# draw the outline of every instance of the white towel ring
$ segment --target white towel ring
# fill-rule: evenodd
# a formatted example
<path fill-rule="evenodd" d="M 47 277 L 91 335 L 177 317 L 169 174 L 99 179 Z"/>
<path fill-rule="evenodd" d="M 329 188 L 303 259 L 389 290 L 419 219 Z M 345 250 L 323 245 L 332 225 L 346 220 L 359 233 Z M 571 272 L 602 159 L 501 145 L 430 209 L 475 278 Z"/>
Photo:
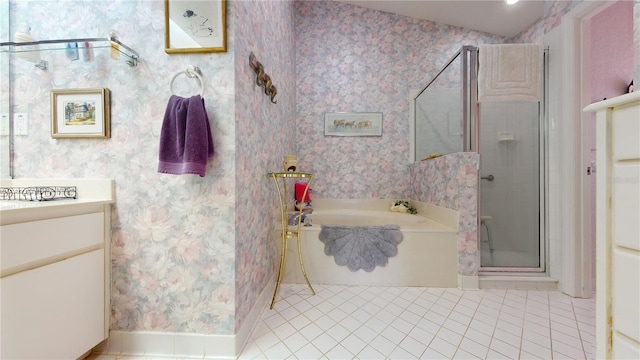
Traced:
<path fill-rule="evenodd" d="M 172 95 L 175 95 L 173 88 L 174 81 L 178 76 L 183 74 L 190 78 L 197 78 L 199 81 L 201 86 L 200 91 L 198 95 L 202 96 L 204 91 L 204 81 L 201 74 L 199 67 L 195 66 L 189 66 L 186 70 L 176 73 L 172 78 L 170 82 L 170 90 Z"/>

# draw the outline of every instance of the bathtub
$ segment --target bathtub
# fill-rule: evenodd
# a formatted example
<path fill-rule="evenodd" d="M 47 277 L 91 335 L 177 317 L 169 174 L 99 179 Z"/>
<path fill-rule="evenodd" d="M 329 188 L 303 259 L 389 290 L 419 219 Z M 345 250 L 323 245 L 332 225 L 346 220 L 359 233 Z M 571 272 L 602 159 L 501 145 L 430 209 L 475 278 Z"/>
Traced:
<path fill-rule="evenodd" d="M 389 211 L 391 200 L 378 199 L 362 200 L 313 199 L 312 227 L 301 226 L 300 236 L 302 256 L 307 274 L 312 284 L 385 286 L 409 286 L 458 287 L 457 213 L 451 210 L 412 202 L 418 209 L 418 215 L 405 214 Z M 319 240 L 320 224 L 355 225 L 399 225 L 403 235 L 403 240 L 398 246 L 398 255 L 389 258 L 387 266 L 382 267 L 378 266 L 371 272 L 360 270 L 353 272 L 346 267 L 337 265 L 333 256 L 324 255 L 324 244 Z M 294 239 L 289 239 L 283 283 L 305 283 L 298 261 L 297 245 Z"/>

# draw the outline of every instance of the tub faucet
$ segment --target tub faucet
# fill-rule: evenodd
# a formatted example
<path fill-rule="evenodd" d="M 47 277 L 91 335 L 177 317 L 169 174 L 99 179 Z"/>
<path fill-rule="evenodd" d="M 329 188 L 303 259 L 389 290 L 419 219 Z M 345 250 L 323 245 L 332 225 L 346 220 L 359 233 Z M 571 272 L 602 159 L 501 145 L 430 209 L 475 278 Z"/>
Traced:
<path fill-rule="evenodd" d="M 305 209 L 301 213 L 297 211 L 293 214 L 290 215 L 288 221 L 288 225 L 293 226 L 298 225 L 299 222 L 301 222 L 306 226 L 311 226 L 311 220 L 312 219 L 307 216 L 313 212 L 313 210 L 311 209 Z"/>

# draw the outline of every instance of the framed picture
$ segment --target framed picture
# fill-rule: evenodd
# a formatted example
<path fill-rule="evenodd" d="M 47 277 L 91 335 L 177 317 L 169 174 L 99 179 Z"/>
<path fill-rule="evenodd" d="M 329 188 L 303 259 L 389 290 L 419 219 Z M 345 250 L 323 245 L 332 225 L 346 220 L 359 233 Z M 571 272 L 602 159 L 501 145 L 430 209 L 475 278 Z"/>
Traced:
<path fill-rule="evenodd" d="M 203 1 L 199 0 L 165 0 L 165 53 L 195 53 L 218 52 L 226 52 L 226 0 Z"/>
<path fill-rule="evenodd" d="M 373 112 L 352 113 L 342 112 L 337 113 L 324 113 L 324 132 L 325 136 L 382 136 L 382 127 L 383 113 Z"/>
<path fill-rule="evenodd" d="M 51 90 L 51 134 L 52 138 L 110 138 L 110 93 L 108 88 L 99 88 L 95 89 L 85 89 Z"/>

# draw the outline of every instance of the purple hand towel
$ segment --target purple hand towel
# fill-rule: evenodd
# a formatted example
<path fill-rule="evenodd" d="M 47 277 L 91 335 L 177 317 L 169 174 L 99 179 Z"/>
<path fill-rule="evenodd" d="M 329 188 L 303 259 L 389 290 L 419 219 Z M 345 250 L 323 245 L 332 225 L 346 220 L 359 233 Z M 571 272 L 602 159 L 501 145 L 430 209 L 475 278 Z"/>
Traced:
<path fill-rule="evenodd" d="M 195 174 L 205 177 L 208 158 L 213 156 L 214 148 L 210 130 L 210 126 L 203 99 L 198 94 L 188 99 L 172 95 L 169 100 L 164 116 L 160 138 L 158 172 L 170 174 Z"/>

